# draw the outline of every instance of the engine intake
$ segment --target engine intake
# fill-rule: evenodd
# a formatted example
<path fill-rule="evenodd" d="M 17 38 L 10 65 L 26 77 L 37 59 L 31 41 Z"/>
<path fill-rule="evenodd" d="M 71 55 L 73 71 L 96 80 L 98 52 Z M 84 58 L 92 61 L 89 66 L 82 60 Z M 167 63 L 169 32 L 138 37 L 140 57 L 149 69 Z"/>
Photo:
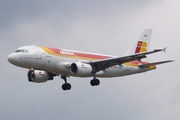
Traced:
<path fill-rule="evenodd" d="M 84 77 L 91 76 L 92 70 L 92 69 L 91 65 L 79 62 L 75 62 L 77 63 L 72 63 L 70 69 L 71 74 L 72 74 L 79 77 Z"/>

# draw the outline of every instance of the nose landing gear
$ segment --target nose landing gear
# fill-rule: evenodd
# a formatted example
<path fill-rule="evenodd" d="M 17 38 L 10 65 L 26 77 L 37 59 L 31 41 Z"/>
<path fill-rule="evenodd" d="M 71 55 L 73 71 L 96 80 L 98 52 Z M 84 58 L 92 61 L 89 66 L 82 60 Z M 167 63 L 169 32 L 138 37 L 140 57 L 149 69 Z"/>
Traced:
<path fill-rule="evenodd" d="M 65 90 L 70 90 L 71 88 L 71 84 L 69 83 L 67 83 L 67 76 L 61 76 L 61 80 L 62 79 L 66 82 L 62 85 L 62 89 Z"/>
<path fill-rule="evenodd" d="M 96 77 L 95 73 L 92 73 L 93 78 L 94 77 L 90 82 L 91 86 L 98 86 L 100 83 L 99 79 L 96 79 Z"/>

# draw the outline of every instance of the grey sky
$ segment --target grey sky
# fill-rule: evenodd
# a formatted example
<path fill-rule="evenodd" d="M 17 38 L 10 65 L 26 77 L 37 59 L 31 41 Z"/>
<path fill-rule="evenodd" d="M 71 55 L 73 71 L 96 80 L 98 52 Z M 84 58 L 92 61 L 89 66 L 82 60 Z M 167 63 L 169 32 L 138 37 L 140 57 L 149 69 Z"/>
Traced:
<path fill-rule="evenodd" d="M 0 119 L 5 120 L 50 120 L 68 120 L 72 119 L 85 120 L 117 120 L 121 119 L 130 120 L 150 120 L 154 119 L 175 120 L 180 120 L 179 110 L 180 112 L 180 97 L 179 93 L 180 89 L 179 74 L 179 48 L 180 14 L 179 1 L 177 0 L 114 0 L 84 1 L 76 0 L 69 1 L 49 0 L 37 1 L 33 0 L 29 1 L 19 0 L 0 0 L 0 37 L 1 59 L 1 67 L 2 65 L 0 80 Z M 157 70 L 145 73 L 125 77 L 102 79 L 99 87 L 90 87 L 90 80 L 93 78 L 76 78 L 72 77 L 67 80 L 72 84 L 72 89 L 66 92 L 62 91 L 61 86 L 64 81 L 57 77 L 55 80 L 40 84 L 29 83 L 26 76 L 28 70 L 12 66 L 7 60 L 7 56 L 16 49 L 21 46 L 28 45 L 41 45 L 99 53 L 110 54 L 120 56 L 126 52 L 134 41 L 138 38 L 140 34 L 145 27 L 149 27 L 153 28 L 153 34 L 150 49 L 168 47 L 166 54 L 160 53 L 149 55 L 146 60 L 155 61 L 170 59 L 174 59 L 176 62 L 158 66 Z"/>

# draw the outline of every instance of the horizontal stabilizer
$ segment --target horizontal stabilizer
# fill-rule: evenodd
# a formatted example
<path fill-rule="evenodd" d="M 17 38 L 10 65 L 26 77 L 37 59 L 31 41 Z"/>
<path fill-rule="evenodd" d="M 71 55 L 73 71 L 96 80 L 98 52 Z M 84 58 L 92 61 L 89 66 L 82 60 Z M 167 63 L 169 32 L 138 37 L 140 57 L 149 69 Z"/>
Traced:
<path fill-rule="evenodd" d="M 139 66 L 140 68 L 147 67 L 151 66 L 156 65 L 162 64 L 170 62 L 174 62 L 174 60 L 166 60 L 168 61 L 163 61 L 151 63 L 140 65 Z"/>

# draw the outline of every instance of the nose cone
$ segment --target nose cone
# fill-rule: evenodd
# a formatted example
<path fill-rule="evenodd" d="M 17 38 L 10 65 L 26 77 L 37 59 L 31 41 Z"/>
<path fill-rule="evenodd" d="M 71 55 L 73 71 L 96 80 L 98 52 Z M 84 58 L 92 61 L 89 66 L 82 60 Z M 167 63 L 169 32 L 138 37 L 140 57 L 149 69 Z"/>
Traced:
<path fill-rule="evenodd" d="M 23 56 L 25 54 L 13 53 L 9 55 L 8 58 L 7 58 L 10 63 L 16 66 L 21 67 L 27 67 L 28 63 L 27 61 L 24 61 Z M 29 69 L 29 66 L 28 67 Z"/>
<path fill-rule="evenodd" d="M 7 58 L 10 63 L 14 65 L 19 65 L 20 63 L 21 61 L 22 63 L 21 58 L 18 54 L 14 53 L 11 54 L 7 57 L 9 58 Z"/>
<path fill-rule="evenodd" d="M 16 60 L 15 61 L 15 56 L 12 54 L 11 53 L 8 57 L 8 61 L 13 64 Z"/>

